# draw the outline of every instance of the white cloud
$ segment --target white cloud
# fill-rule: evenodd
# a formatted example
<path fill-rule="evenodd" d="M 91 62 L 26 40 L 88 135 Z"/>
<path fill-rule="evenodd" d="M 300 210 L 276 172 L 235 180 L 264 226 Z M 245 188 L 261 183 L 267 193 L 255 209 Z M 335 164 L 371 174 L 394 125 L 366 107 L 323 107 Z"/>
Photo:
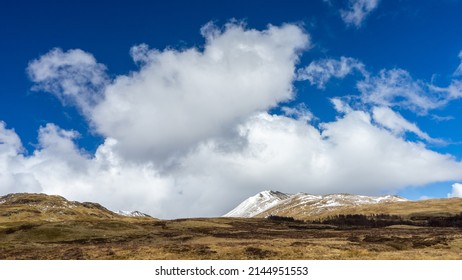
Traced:
<path fill-rule="evenodd" d="M 461 64 L 459 64 L 459 65 L 455 72 L 454 71 L 454 76 L 462 76 L 462 52 L 461 50 L 458 56 L 461 60 Z"/>
<path fill-rule="evenodd" d="M 212 140 L 201 145 L 196 151 L 181 159 L 179 167 L 162 176 L 175 179 L 175 185 L 170 187 L 182 196 L 166 197 L 164 205 L 176 205 L 180 199 L 180 205 L 188 205 L 178 213 L 189 213 L 198 215 L 219 214 L 228 211 L 243 195 L 249 195 L 266 188 L 281 189 L 288 192 L 296 192 L 302 190 L 319 193 L 338 192 L 375 193 L 379 191 L 442 180 L 453 180 L 462 176 L 461 165 L 449 156 L 441 155 L 426 149 L 423 145 L 408 142 L 372 125 L 368 119 L 365 123 L 363 117 L 368 115 L 363 112 L 354 112 L 336 122 L 324 125 L 324 131 L 320 131 L 309 125 L 303 119 L 295 120 L 287 117 L 270 115 L 263 113 L 255 115 L 239 127 L 239 136 L 246 144 L 240 148 L 229 150 L 226 146 L 230 140 Z M 369 149 L 365 149 L 364 141 L 368 144 Z M 394 174 L 392 179 L 388 174 Z"/>
<path fill-rule="evenodd" d="M 429 86 L 430 90 L 435 93 L 441 95 L 444 99 L 441 103 L 444 105 L 450 101 L 456 99 L 462 98 L 462 81 L 454 79 L 453 79 L 449 85 L 448 87 L 442 87 L 432 86 L 434 85 Z"/>
<path fill-rule="evenodd" d="M 301 81 L 308 80 L 311 84 L 316 86 L 321 89 L 325 88 L 326 83 L 333 77 L 338 78 L 343 78 L 354 71 L 360 72 L 363 76 L 367 76 L 367 73 L 363 64 L 357 60 L 349 57 L 342 57 L 338 60 L 332 59 L 325 59 L 317 60 L 312 62 L 306 67 L 298 70 L 297 79 Z"/>
<path fill-rule="evenodd" d="M 397 107 L 401 109 L 406 109 L 414 112 L 420 115 L 427 115 L 429 111 L 443 107 L 453 100 L 462 98 L 462 81 L 455 79 L 451 80 L 450 84 L 446 87 L 441 87 L 419 80 L 414 80 L 407 70 L 399 69 L 394 69 L 388 70 L 382 69 L 377 76 L 368 76 L 363 80 L 357 82 L 357 87 L 361 94 L 360 99 L 363 104 L 368 104 L 391 107 Z"/>
<path fill-rule="evenodd" d="M 284 106 L 281 109 L 284 114 L 289 117 L 294 117 L 294 118 L 299 120 L 303 120 L 307 122 L 311 121 L 314 117 L 312 113 L 309 110 L 304 103 L 301 103 L 294 107 L 290 107 Z"/>
<path fill-rule="evenodd" d="M 140 210 L 158 217 L 166 218 L 190 216 L 213 216 L 225 213 L 246 197 L 265 189 L 274 189 L 291 193 L 295 192 L 326 193 L 347 192 L 363 194 L 377 194 L 383 191 L 393 191 L 410 185 L 417 186 L 435 182 L 462 179 L 462 164 L 450 156 L 436 153 L 428 149 L 422 144 L 410 142 L 386 129 L 375 126 L 367 112 L 352 111 L 335 121 L 321 124 L 321 129 L 317 129 L 302 119 L 297 120 L 290 117 L 257 113 L 238 126 L 238 139 L 244 143 L 239 146 L 232 142 L 237 139 L 215 139 L 202 142 L 194 151 L 178 159 L 178 165 L 168 170 L 160 170 L 150 162 L 135 162 L 127 160 L 117 152 L 117 141 L 109 138 L 98 149 L 95 155 L 89 155 L 77 148 L 73 142 L 76 132 L 63 130 L 50 124 L 40 129 L 38 150 L 26 158 L 20 154 L 14 130 L 2 129 L 2 138 L 16 139 L 0 149 L 4 152 L 0 156 L 3 173 L 0 188 L 0 193 L 26 191 L 43 192 L 53 194 L 60 194 L 72 199 L 100 202 L 112 209 Z"/>
<path fill-rule="evenodd" d="M 222 31 L 209 23 L 202 31 L 207 41 L 202 51 L 194 48 L 179 51 L 173 49 L 151 50 L 145 45 L 135 46 L 130 50 L 135 61 L 141 63 L 141 69 L 137 72 L 117 77 L 102 92 L 103 98 L 88 110 L 86 114 L 98 132 L 106 137 L 117 139 L 118 147 L 124 155 L 133 158 L 166 160 L 164 159 L 187 152 L 205 139 L 232 134 L 233 127 L 256 111 L 268 109 L 275 106 L 280 102 L 292 99 L 293 95 L 292 82 L 299 51 L 309 46 L 308 35 L 295 25 L 269 26 L 264 32 L 246 28 L 242 25 L 229 23 Z M 55 50 L 34 62 L 29 69 L 33 78 L 37 69 L 45 68 L 51 73 L 40 79 L 33 79 L 44 89 L 59 87 L 66 89 L 61 84 L 68 81 L 67 75 L 59 80 L 61 72 L 56 73 L 52 71 L 63 64 L 70 64 L 69 69 L 76 67 L 80 70 L 81 61 L 76 58 L 77 66 L 72 65 L 62 53 Z M 83 55 L 90 63 L 90 74 L 96 64 L 87 55 Z M 81 85 L 81 92 L 87 91 L 86 84 L 69 83 Z M 83 103 L 86 108 L 85 102 L 77 102 L 79 106 Z"/>
<path fill-rule="evenodd" d="M 121 158 L 113 151 L 116 141 L 112 139 L 106 139 L 105 143 L 100 146 L 94 155 L 89 155 L 79 149 L 72 140 L 78 135 L 73 131 L 65 131 L 52 124 L 48 124 L 39 130 L 37 150 L 31 156 L 23 156 L 20 152 L 21 145 L 18 146 L 18 138 L 14 131 L 0 128 L 0 139 L 7 137 L 15 141 L 0 141 L 0 165 L 2 169 L 0 173 L 0 193 L 21 192 L 40 192 L 63 195 L 68 198 L 83 201 L 96 201 L 114 209 L 134 209 L 139 208 L 151 213 L 161 215 L 162 200 L 174 189 L 170 187 L 174 181 L 167 176 L 161 177 L 151 164 L 147 163 L 140 164 L 129 162 Z"/>
<path fill-rule="evenodd" d="M 6 128 L 6 124 L 2 121 L 0 121 L 0 155 L 5 157 L 10 156 L 14 156 L 21 152 L 22 150 L 22 145 L 20 139 L 16 133 L 12 130 Z"/>
<path fill-rule="evenodd" d="M 459 197 L 462 198 L 462 184 L 458 183 L 454 183 L 452 186 L 452 192 L 448 194 L 448 197 L 451 198 Z"/>
<path fill-rule="evenodd" d="M 357 28 L 361 27 L 362 24 L 368 15 L 374 10 L 378 7 L 379 0 L 349 0 L 349 5 L 347 9 L 341 11 L 341 16 L 344 22 L 348 25 L 353 25 Z"/>
<path fill-rule="evenodd" d="M 390 70 L 381 70 L 378 76 L 371 77 L 357 83 L 357 87 L 361 94 L 362 102 L 376 105 L 392 107 L 398 107 L 410 110 L 419 114 L 427 114 L 429 111 L 447 104 L 449 98 L 444 89 L 440 89 L 439 92 L 424 82 L 414 80 L 408 72 L 402 69 L 394 69 Z"/>
<path fill-rule="evenodd" d="M 342 56 L 339 60 L 333 59 L 322 59 L 313 61 L 307 67 L 299 69 L 297 73 L 297 80 L 302 81 L 306 80 L 320 89 L 324 89 L 329 80 L 333 78 L 343 78 L 352 73 L 357 72 L 361 74 L 362 79 L 358 80 L 356 84 L 360 94 L 359 96 L 343 96 L 344 100 L 348 99 L 348 103 L 353 102 L 349 105 L 364 107 L 364 105 L 369 105 L 383 107 L 396 107 L 409 110 L 421 115 L 426 115 L 430 111 L 444 106 L 453 100 L 462 98 L 462 81 L 456 78 L 452 79 L 447 87 L 440 87 L 421 80 L 414 80 L 407 70 L 399 69 L 383 69 L 376 75 L 372 75 L 366 69 L 365 64 L 354 58 Z M 340 109 L 347 103 L 337 98 L 333 98 L 332 101 L 338 112 L 346 108 Z"/>
<path fill-rule="evenodd" d="M 374 125 L 369 114 L 362 111 L 354 111 L 345 115 L 345 117 L 334 122 L 323 125 L 324 129 L 322 135 L 330 147 L 329 152 L 332 158 L 333 166 L 331 176 L 337 180 L 336 185 L 347 185 L 347 188 L 356 189 L 367 193 L 368 185 L 375 185 L 374 189 L 389 189 L 394 187 L 399 188 L 407 185 L 420 185 L 424 182 L 446 180 L 453 175 L 457 177 L 459 172 L 457 168 L 462 165 L 449 155 L 439 154 L 425 148 L 423 144 L 415 143 L 408 141 Z M 433 173 L 424 175 L 419 172 L 428 172 Z M 355 188 L 353 184 L 359 185 Z"/>
<path fill-rule="evenodd" d="M 335 98 L 331 98 L 330 100 L 336 111 L 341 114 L 344 114 L 352 112 L 353 110 L 346 100 L 342 100 L 344 99 L 337 97 Z"/>
<path fill-rule="evenodd" d="M 453 120 L 456 118 L 453 116 L 442 116 L 433 114 L 432 113 L 431 118 L 434 120 L 438 122 L 440 122 Z"/>
<path fill-rule="evenodd" d="M 23 191 L 33 191 L 39 188 L 34 179 L 27 174 L 17 171 L 22 159 L 24 158 L 23 153 L 23 149 L 21 141 L 17 134 L 11 129 L 6 129 L 6 124 L 2 121 L 0 121 L 0 189 L 1 193 L 17 192 L 17 187 L 23 187 Z"/>
<path fill-rule="evenodd" d="M 30 79 L 37 84 L 33 89 L 45 91 L 52 93 L 60 99 L 64 103 L 69 103 L 77 106 L 86 113 L 101 99 L 100 92 L 107 83 L 107 77 L 105 73 L 106 67 L 96 61 L 93 55 L 78 49 L 74 49 L 63 52 L 60 48 L 55 48 L 38 59 L 31 61 L 28 66 L 28 72 Z"/>
<path fill-rule="evenodd" d="M 139 63 L 141 64 L 146 63 L 150 61 L 149 54 L 150 54 L 150 50 L 148 45 L 143 43 L 143 44 L 133 46 L 130 50 L 130 54 L 132 58 L 135 63 Z"/>
<path fill-rule="evenodd" d="M 402 135 L 406 132 L 412 132 L 421 139 L 431 143 L 439 144 L 443 144 L 444 141 L 430 137 L 427 133 L 423 132 L 415 123 L 411 123 L 408 121 L 400 114 L 387 107 L 374 107 L 372 110 L 373 119 L 379 124 L 384 127 L 390 130 L 393 134 L 398 135 Z"/>

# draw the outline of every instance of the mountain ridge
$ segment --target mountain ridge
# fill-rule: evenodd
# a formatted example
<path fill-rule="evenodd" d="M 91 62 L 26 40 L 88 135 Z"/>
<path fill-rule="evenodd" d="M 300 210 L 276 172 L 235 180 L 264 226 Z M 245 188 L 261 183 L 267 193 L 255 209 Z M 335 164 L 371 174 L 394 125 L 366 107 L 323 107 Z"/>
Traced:
<path fill-rule="evenodd" d="M 116 214 L 128 217 L 151 217 L 151 218 L 153 217 L 149 215 L 139 211 L 134 211 L 118 210 L 119 211 L 115 212 Z"/>
<path fill-rule="evenodd" d="M 289 198 L 289 195 L 277 191 L 267 190 L 268 191 L 263 191 L 245 200 L 235 208 L 222 217 L 252 217 L 270 208 L 275 205 L 279 202 L 288 198 Z"/>
<path fill-rule="evenodd" d="M 222 217 L 239 217 L 243 218 L 275 216 L 307 216 L 321 214 L 338 208 L 345 207 L 396 202 L 405 202 L 410 200 L 394 195 L 372 196 L 356 195 L 344 193 L 323 195 L 314 195 L 306 193 L 288 194 L 276 191 L 266 190 L 248 198 L 241 203 Z"/>
<path fill-rule="evenodd" d="M 112 220 L 130 218 L 152 218 L 151 216 L 137 211 L 114 212 L 95 202 L 85 202 L 71 201 L 59 195 L 49 195 L 41 193 L 12 193 L 0 197 L 0 221 L 10 222 L 17 221 L 25 221 L 29 220 L 36 221 L 44 221 L 53 222 L 69 220 L 89 219 L 90 220 Z"/>

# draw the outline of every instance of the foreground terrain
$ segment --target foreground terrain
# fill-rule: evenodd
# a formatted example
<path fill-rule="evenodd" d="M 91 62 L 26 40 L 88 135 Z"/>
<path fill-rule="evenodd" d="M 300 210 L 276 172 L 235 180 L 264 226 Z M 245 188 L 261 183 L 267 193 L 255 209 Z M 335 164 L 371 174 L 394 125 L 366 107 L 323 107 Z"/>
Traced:
<path fill-rule="evenodd" d="M 404 204 L 400 204 L 396 211 L 403 215 L 396 224 L 380 227 L 375 227 L 329 223 L 328 219 L 308 222 L 286 219 L 242 218 L 222 218 L 162 220 L 146 217 L 125 217 L 114 213 L 95 203 L 70 202 L 61 197 L 29 194 L 17 194 L 0 198 L 0 259 L 462 259 L 462 228 L 455 226 L 440 227 L 427 225 L 425 219 L 432 217 L 447 217 L 461 212 L 462 199 L 432 201 L 426 212 L 420 208 L 417 214 L 413 216 L 415 203 L 406 212 Z M 391 213 L 394 206 L 390 204 L 386 213 Z M 372 213 L 373 209 L 369 207 L 366 210 Z"/>

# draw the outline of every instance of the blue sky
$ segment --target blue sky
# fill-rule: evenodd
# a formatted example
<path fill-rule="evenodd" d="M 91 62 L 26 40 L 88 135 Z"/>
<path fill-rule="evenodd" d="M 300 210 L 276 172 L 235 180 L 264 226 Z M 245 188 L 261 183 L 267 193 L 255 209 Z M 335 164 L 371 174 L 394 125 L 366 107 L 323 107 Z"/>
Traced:
<path fill-rule="evenodd" d="M 340 192 L 376 195 L 391 193 L 414 199 L 461 195 L 462 167 L 462 99 L 462 1 L 313 0 L 307 1 L 170 1 L 6 1 L 0 2 L 1 74 L 0 93 L 0 194 L 27 191 L 60 194 L 72 199 L 98 201 L 113 209 L 141 210 L 160 217 L 201 216 L 221 215 L 247 197 L 265 189 L 322 194 Z"/>

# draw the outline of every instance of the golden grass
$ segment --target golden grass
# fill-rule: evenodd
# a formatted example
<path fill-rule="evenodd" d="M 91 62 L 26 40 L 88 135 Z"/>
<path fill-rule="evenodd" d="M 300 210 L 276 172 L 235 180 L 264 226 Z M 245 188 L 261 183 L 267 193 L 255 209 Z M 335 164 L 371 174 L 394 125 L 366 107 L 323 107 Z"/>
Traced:
<path fill-rule="evenodd" d="M 311 221 L 325 218 L 331 216 L 351 214 L 360 214 L 367 215 L 382 214 L 397 215 L 406 218 L 412 216 L 448 216 L 462 213 L 462 198 L 451 198 L 449 199 L 436 199 L 416 201 L 398 202 L 394 202 L 378 204 L 354 206 L 337 207 L 333 207 L 324 212 L 316 213 L 311 209 L 312 205 L 306 205 L 304 209 L 303 207 L 290 208 L 286 211 L 279 211 L 276 215 L 291 217 L 302 220 Z M 270 209 L 258 216 L 264 217 L 270 214 L 275 209 Z"/>
<path fill-rule="evenodd" d="M 462 233 L 460 229 L 452 228 L 427 228 L 407 227 L 368 229 L 348 229 L 342 230 L 329 228 L 313 227 L 308 224 L 283 223 L 259 219 L 213 219 L 211 227 L 208 222 L 204 228 L 204 220 L 190 220 L 186 221 L 168 221 L 113 223 L 99 223 L 79 221 L 65 224 L 57 223 L 46 223 L 38 226 L 6 233 L 4 229 L 0 231 L 0 259 L 462 259 Z"/>
<path fill-rule="evenodd" d="M 462 259 L 462 230 L 458 228 L 438 228 L 398 225 L 382 228 L 349 228 L 339 229 L 334 226 L 260 219 L 215 218 L 203 219 L 158 220 L 151 218 L 128 218 L 117 215 L 100 206 L 92 204 L 77 204 L 71 209 L 74 214 L 58 211 L 48 211 L 43 209 L 44 204 L 59 209 L 63 202 L 60 198 L 51 197 L 50 201 L 40 195 L 35 203 L 0 203 L 0 259 L 328 259 Z M 361 213 L 380 213 L 406 215 L 443 215 L 460 212 L 461 200 L 451 200 L 431 201 L 361 207 Z M 345 211 L 359 211 L 353 208 Z"/>

